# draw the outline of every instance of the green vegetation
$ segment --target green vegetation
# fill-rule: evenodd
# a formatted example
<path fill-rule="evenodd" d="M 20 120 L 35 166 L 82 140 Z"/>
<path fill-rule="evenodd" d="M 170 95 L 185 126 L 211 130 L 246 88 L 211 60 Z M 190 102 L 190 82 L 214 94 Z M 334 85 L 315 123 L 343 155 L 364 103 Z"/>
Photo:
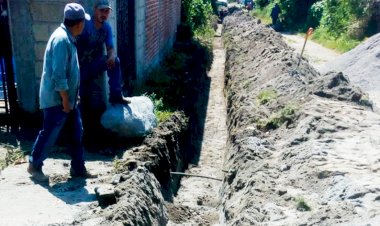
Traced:
<path fill-rule="evenodd" d="M 214 32 L 212 26 L 212 22 L 215 18 L 212 7 L 214 1 L 206 0 L 182 0 L 182 11 L 183 11 L 181 24 L 178 28 L 177 38 L 177 42 L 171 52 L 166 55 L 159 66 L 150 71 L 142 85 L 134 91 L 134 95 L 144 95 L 149 97 L 154 104 L 154 110 L 159 124 L 168 119 L 175 111 L 184 109 L 189 103 L 185 103 L 189 97 L 189 93 L 194 94 L 193 90 L 197 88 L 194 84 L 197 77 L 202 77 L 205 72 L 211 68 L 212 59 L 212 43 Z"/>
<path fill-rule="evenodd" d="M 268 7 L 264 7 L 262 8 L 257 8 L 256 10 L 252 10 L 251 13 L 252 16 L 255 17 L 260 18 L 262 22 L 262 23 L 267 24 L 271 24 L 270 9 L 272 8 Z"/>
<path fill-rule="evenodd" d="M 174 111 L 170 110 L 169 108 L 165 106 L 163 102 L 163 98 L 157 98 L 156 94 L 154 93 L 150 93 L 152 94 L 143 94 L 148 97 L 152 100 L 152 101 L 154 105 L 154 112 L 159 123 L 166 121 L 172 115 Z"/>
<path fill-rule="evenodd" d="M 278 97 L 276 90 L 272 89 L 264 89 L 259 93 L 257 98 L 258 102 L 260 105 L 265 104 Z"/>
<path fill-rule="evenodd" d="M 125 172 L 129 170 L 129 168 L 133 168 L 133 164 L 126 162 L 128 161 L 122 160 L 116 157 L 113 162 L 114 172 L 115 173 L 121 173 Z"/>
<path fill-rule="evenodd" d="M 257 2 L 257 8 L 253 14 L 267 24 L 271 24 L 270 16 L 270 12 L 274 4 L 277 2 L 281 9 L 280 17 L 281 25 L 278 29 L 283 30 L 304 33 L 310 27 L 315 28 L 314 40 L 330 48 L 335 49 L 340 52 L 345 52 L 353 48 L 366 38 L 380 31 L 376 23 L 380 22 L 376 18 L 375 5 L 377 1 L 371 0 L 310 0 L 306 1 L 302 0 L 261 0 Z"/>
<path fill-rule="evenodd" d="M 293 105 L 287 105 L 277 112 L 273 114 L 267 119 L 262 119 L 257 122 L 257 125 L 259 129 L 266 129 L 264 130 L 276 129 L 286 122 L 289 124 L 289 123 L 293 122 L 296 115 L 297 108 Z"/>
<path fill-rule="evenodd" d="M 0 171 L 4 169 L 4 168 L 8 166 L 16 163 L 20 161 L 22 161 L 25 156 L 25 153 L 18 148 L 16 148 L 12 146 L 6 146 L 7 151 L 6 154 L 5 159 L 0 159 Z"/>
<path fill-rule="evenodd" d="M 194 94 L 192 90 L 198 88 L 193 83 L 197 81 L 195 78 L 200 77 L 208 70 L 211 68 L 212 58 L 212 53 L 211 42 L 203 42 L 199 39 L 187 39 L 186 49 L 180 48 L 175 48 L 165 56 L 160 66 L 152 69 L 148 75 L 144 85 L 139 88 L 139 90 L 135 90 L 135 94 L 148 96 L 154 104 L 154 111 L 159 124 L 160 123 L 168 119 L 176 110 L 182 110 L 189 103 L 185 103 L 185 99 L 189 98 L 189 93 Z"/>
<path fill-rule="evenodd" d="M 214 13 L 212 6 L 212 1 L 208 0 L 182 0 L 183 14 L 184 21 L 183 19 L 184 26 L 189 27 L 191 33 L 197 37 L 202 37 L 206 36 L 213 35 L 213 31 L 211 27 L 212 15 L 213 17 Z M 214 0 L 213 3 L 214 5 Z"/>
<path fill-rule="evenodd" d="M 319 27 L 314 33 L 312 36 L 312 39 L 326 47 L 333 49 L 341 53 L 347 52 L 357 46 L 360 42 L 359 40 L 352 39 L 344 35 L 343 35 L 339 37 L 335 38 L 332 36 L 330 34 L 324 27 Z"/>
<path fill-rule="evenodd" d="M 311 209 L 311 208 L 305 201 L 302 197 L 299 197 L 295 199 L 296 203 L 296 206 L 297 210 L 302 211 L 310 211 Z"/>

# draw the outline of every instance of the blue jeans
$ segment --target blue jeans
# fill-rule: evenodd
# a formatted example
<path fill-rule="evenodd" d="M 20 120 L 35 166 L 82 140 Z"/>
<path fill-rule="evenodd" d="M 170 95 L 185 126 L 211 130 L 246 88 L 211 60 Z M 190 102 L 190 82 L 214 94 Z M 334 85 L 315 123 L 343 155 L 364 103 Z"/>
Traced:
<path fill-rule="evenodd" d="M 106 63 L 107 59 L 107 56 L 103 55 L 96 58 L 89 63 L 80 65 L 80 69 L 81 77 L 80 94 L 81 98 L 87 96 L 91 96 L 91 87 L 93 80 L 97 78 L 102 72 L 107 71 L 108 78 L 109 78 L 110 100 L 112 103 L 112 100 L 117 99 L 122 97 L 121 76 L 120 62 L 119 58 L 115 57 L 115 66 L 109 70 Z"/>
<path fill-rule="evenodd" d="M 81 172 L 85 169 L 84 162 L 84 152 L 82 144 L 82 123 L 80 115 L 78 108 L 73 109 L 70 113 L 66 113 L 62 111 L 62 106 L 55 106 L 49 108 L 43 109 L 43 116 L 44 118 L 43 127 L 40 131 L 33 146 L 33 149 L 29 159 L 29 162 L 37 169 L 41 169 L 43 165 L 43 161 L 47 158 L 48 154 L 48 149 L 54 145 L 58 137 L 64 126 L 67 130 L 65 135 L 67 139 L 68 154 L 72 157 L 71 166 L 76 172 Z"/>

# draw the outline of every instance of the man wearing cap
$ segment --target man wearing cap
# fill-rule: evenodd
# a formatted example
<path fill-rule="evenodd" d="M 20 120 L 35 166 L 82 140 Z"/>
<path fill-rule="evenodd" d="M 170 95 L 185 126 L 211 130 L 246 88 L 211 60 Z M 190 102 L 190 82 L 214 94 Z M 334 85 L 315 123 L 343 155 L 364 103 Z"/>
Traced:
<path fill-rule="evenodd" d="M 77 107 L 78 93 L 80 78 L 79 66 L 75 42 L 76 38 L 83 30 L 85 20 L 90 20 L 90 16 L 85 11 L 81 5 L 76 3 L 68 3 L 64 9 L 64 22 L 53 32 L 48 41 L 45 51 L 42 76 L 39 93 L 39 103 L 42 110 L 44 119 L 43 126 L 38 135 L 33 146 L 32 152 L 29 158 L 29 165 L 27 170 L 35 181 L 42 182 L 48 182 L 49 178 L 42 171 L 43 161 L 47 158 L 48 150 L 56 141 L 59 134 L 64 126 L 72 129 L 67 133 L 69 153 L 72 159 L 70 173 L 72 177 L 89 175 L 84 164 L 83 148 L 81 140 L 82 128 L 82 124 L 79 111 Z"/>
<path fill-rule="evenodd" d="M 107 70 L 109 89 L 109 102 L 112 104 L 128 104 L 129 100 L 122 96 L 120 61 L 116 54 L 113 43 L 111 27 L 107 20 L 112 10 L 109 0 L 96 0 L 94 6 L 94 13 L 90 21 L 86 21 L 84 30 L 78 39 L 77 45 L 81 76 L 80 96 L 81 102 L 80 107 L 82 115 L 84 129 L 83 140 L 85 146 L 89 151 L 99 149 L 106 148 L 105 137 L 109 134 L 102 126 L 100 121 L 102 115 L 106 109 L 106 104 L 103 99 L 102 76 L 103 72 Z"/>

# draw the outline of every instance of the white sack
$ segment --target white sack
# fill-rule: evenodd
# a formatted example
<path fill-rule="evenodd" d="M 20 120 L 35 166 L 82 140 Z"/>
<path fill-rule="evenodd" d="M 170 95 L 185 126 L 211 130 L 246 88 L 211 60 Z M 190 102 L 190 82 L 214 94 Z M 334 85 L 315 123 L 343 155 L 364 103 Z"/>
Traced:
<path fill-rule="evenodd" d="M 148 134 L 157 124 L 156 117 L 154 113 L 154 106 L 152 101 L 146 96 L 129 97 L 128 99 L 132 102 L 130 104 L 126 105 L 117 104 L 117 105 L 110 106 L 102 116 L 101 123 L 105 128 L 110 130 L 116 133 L 120 136 L 127 137 L 142 137 Z"/>

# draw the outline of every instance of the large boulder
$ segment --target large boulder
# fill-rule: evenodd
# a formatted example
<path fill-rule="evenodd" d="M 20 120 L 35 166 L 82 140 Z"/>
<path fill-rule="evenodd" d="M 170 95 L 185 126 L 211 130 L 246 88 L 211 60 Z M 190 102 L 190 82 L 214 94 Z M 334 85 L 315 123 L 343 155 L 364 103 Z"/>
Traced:
<path fill-rule="evenodd" d="M 154 106 L 152 101 L 148 97 L 144 96 L 139 96 L 135 97 L 130 98 L 131 103 L 127 105 L 123 105 L 119 104 L 115 105 L 111 105 L 102 116 L 101 123 L 105 128 L 110 130 L 122 137 L 142 137 L 150 133 L 153 128 L 157 125 L 157 121 L 154 112 Z"/>

